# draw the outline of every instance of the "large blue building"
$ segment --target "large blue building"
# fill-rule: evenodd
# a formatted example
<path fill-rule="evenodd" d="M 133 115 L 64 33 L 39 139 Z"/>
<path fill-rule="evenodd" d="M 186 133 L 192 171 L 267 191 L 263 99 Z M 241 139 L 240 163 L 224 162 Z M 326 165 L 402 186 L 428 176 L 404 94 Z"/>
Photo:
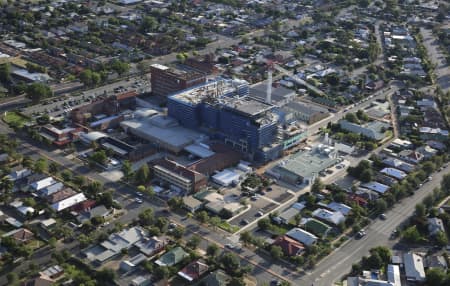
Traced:
<path fill-rule="evenodd" d="M 249 87 L 247 82 L 238 80 L 217 79 L 196 87 L 176 93 L 168 98 L 168 115 L 178 120 L 184 127 L 200 130 L 208 134 L 211 138 L 220 140 L 249 156 L 252 160 L 265 162 L 279 157 L 283 149 L 282 138 L 280 132 L 278 115 L 274 112 L 274 106 L 263 101 L 249 96 Z"/>

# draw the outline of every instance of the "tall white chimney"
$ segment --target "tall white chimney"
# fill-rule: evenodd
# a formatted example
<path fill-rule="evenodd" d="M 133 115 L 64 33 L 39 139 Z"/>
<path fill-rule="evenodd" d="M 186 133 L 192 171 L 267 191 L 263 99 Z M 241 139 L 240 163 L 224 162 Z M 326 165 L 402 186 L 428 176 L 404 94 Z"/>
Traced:
<path fill-rule="evenodd" d="M 268 71 L 267 89 L 266 90 L 266 103 L 271 104 L 272 88 L 272 70 L 270 67 L 268 70 Z"/>

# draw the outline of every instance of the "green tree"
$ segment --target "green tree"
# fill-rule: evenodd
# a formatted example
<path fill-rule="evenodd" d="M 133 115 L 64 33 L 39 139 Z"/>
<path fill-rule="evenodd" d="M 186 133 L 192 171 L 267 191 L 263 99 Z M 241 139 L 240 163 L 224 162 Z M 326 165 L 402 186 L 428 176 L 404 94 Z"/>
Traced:
<path fill-rule="evenodd" d="M 311 187 L 311 192 L 312 192 L 316 193 L 321 191 L 323 190 L 325 186 L 321 180 L 320 178 L 316 178 L 314 181 L 313 185 Z"/>
<path fill-rule="evenodd" d="M 372 181 L 373 175 L 373 173 L 371 169 L 365 169 L 360 175 L 360 179 L 363 183 L 367 183 L 371 181 Z"/>
<path fill-rule="evenodd" d="M 170 272 L 168 268 L 166 267 L 159 266 L 155 268 L 154 267 L 153 275 L 154 275 L 156 280 L 166 279 L 170 276 Z"/>
<path fill-rule="evenodd" d="M 440 231 L 436 233 L 435 237 L 437 245 L 441 246 L 442 247 L 447 245 L 448 244 L 448 240 L 447 236 L 445 232 Z"/>
<path fill-rule="evenodd" d="M 370 255 L 367 261 L 368 265 L 370 269 L 379 269 L 383 266 L 383 262 L 380 256 L 377 252 L 375 252 Z"/>
<path fill-rule="evenodd" d="M 133 173 L 131 163 L 129 160 L 124 160 L 122 164 L 122 168 L 121 169 L 124 175 L 124 179 L 127 181 L 129 181 L 133 175 Z"/>
<path fill-rule="evenodd" d="M 103 150 L 99 150 L 95 152 L 90 156 L 90 162 L 92 162 L 94 164 L 106 165 L 107 161 L 108 161 L 108 157 L 105 151 Z"/>
<path fill-rule="evenodd" d="M 260 219 L 257 224 L 258 224 L 258 227 L 262 230 L 266 230 L 270 228 L 271 224 L 270 220 L 267 218 L 262 218 L 264 219 Z"/>
<path fill-rule="evenodd" d="M 10 83 L 11 81 L 11 66 L 9 63 L 5 63 L 0 65 L 0 82 L 6 84 Z"/>
<path fill-rule="evenodd" d="M 34 164 L 34 168 L 33 168 L 36 173 L 42 173 L 47 171 L 48 169 L 48 163 L 46 159 L 43 158 L 39 158 Z"/>
<path fill-rule="evenodd" d="M 283 252 L 281 247 L 276 245 L 272 245 L 270 248 L 270 253 L 273 259 L 274 258 L 276 260 L 280 259 L 283 255 Z"/>
<path fill-rule="evenodd" d="M 448 286 L 447 282 L 450 282 L 450 276 L 445 274 L 447 273 L 442 269 L 440 268 L 429 268 L 426 272 L 426 285 L 433 286 Z"/>
<path fill-rule="evenodd" d="M 173 210 L 177 210 L 182 208 L 183 204 L 183 199 L 180 197 L 173 197 L 167 201 L 168 206 Z"/>
<path fill-rule="evenodd" d="M 209 244 L 206 250 L 206 254 L 210 257 L 214 258 L 215 257 L 219 254 L 219 247 L 215 244 Z"/>
<path fill-rule="evenodd" d="M 420 204 L 416 204 L 415 209 L 415 215 L 419 217 L 424 218 L 426 215 L 426 208 L 424 204 L 422 203 L 418 203 Z"/>
<path fill-rule="evenodd" d="M 220 264 L 221 262 L 222 266 L 226 273 L 232 276 L 236 275 L 240 267 L 240 264 L 239 259 L 235 254 L 230 252 L 226 252 L 220 259 Z"/>
<path fill-rule="evenodd" d="M 205 211 L 200 211 L 196 213 L 195 216 L 201 223 L 205 223 L 209 220 L 209 216 L 207 212 Z"/>
<path fill-rule="evenodd" d="M 240 240 L 245 244 L 243 245 L 247 245 L 251 243 L 253 239 L 253 238 L 250 232 L 249 231 L 245 231 L 241 233 L 240 234 Z"/>
<path fill-rule="evenodd" d="M 156 30 L 158 26 L 158 22 L 154 17 L 150 16 L 145 16 L 142 20 L 140 28 L 140 30 L 142 33 L 146 33 L 151 32 Z"/>
<path fill-rule="evenodd" d="M 141 225 L 146 226 L 152 225 L 154 221 L 154 217 L 153 210 L 150 208 L 149 208 L 145 210 L 138 215 L 139 221 Z"/>
<path fill-rule="evenodd" d="M 387 209 L 387 205 L 386 201 L 382 198 L 380 198 L 375 201 L 375 208 L 377 213 L 382 213 L 386 211 Z"/>
<path fill-rule="evenodd" d="M 121 75 L 129 71 L 130 67 L 131 66 L 127 63 L 123 62 L 119 60 L 115 60 L 110 64 L 111 69 L 118 73 L 120 75 Z"/>
<path fill-rule="evenodd" d="M 408 242 L 415 243 L 417 243 L 423 240 L 423 238 L 417 229 L 417 227 L 416 225 L 412 225 L 414 226 L 409 227 L 403 231 L 402 237 Z"/>
<path fill-rule="evenodd" d="M 149 179 L 150 179 L 150 172 L 149 168 L 147 164 L 143 164 L 137 171 L 135 174 L 135 178 L 134 178 L 136 183 L 139 184 L 143 185 L 147 184 Z"/>
<path fill-rule="evenodd" d="M 45 84 L 36 82 L 31 84 L 27 86 L 25 91 L 27 98 L 31 99 L 35 103 L 40 101 L 40 100 L 51 96 L 52 92 L 49 86 Z"/>
<path fill-rule="evenodd" d="M 352 113 L 348 113 L 345 115 L 345 119 L 350 122 L 354 123 L 359 124 L 359 120 L 357 116 L 355 115 L 357 114 Z"/>
<path fill-rule="evenodd" d="M 69 170 L 65 170 L 61 172 L 61 176 L 63 180 L 67 182 L 71 180 L 72 179 L 72 175 L 73 175 L 71 171 Z"/>
<path fill-rule="evenodd" d="M 193 235 L 189 240 L 186 245 L 188 247 L 192 249 L 196 249 L 200 243 L 201 242 L 201 238 L 197 235 Z"/>
<path fill-rule="evenodd" d="M 184 228 L 183 228 L 179 226 L 177 226 L 177 227 L 173 229 L 171 233 L 172 235 L 175 239 L 181 239 L 183 237 L 184 233 Z"/>

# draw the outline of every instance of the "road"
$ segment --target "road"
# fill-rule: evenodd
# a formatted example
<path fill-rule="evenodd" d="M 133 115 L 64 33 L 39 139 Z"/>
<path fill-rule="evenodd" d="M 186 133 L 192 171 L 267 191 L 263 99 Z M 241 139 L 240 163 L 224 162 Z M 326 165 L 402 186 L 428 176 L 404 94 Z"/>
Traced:
<path fill-rule="evenodd" d="M 359 240 L 352 239 L 325 258 L 317 265 L 313 271 L 296 281 L 297 285 L 331 286 L 343 276 L 350 271 L 352 263 L 358 263 L 363 256 L 368 255 L 371 248 L 382 245 L 389 247 L 393 247 L 398 241 L 389 239 L 390 235 L 398 226 L 412 215 L 415 210 L 415 205 L 422 201 L 435 188 L 440 186 L 443 175 L 450 173 L 450 166 L 433 175 L 433 179 L 429 182 L 424 184 L 421 188 L 417 190 L 413 196 L 405 198 L 394 206 L 390 211 L 386 212 L 387 220 L 377 220 L 366 228 L 367 235 Z"/>
<path fill-rule="evenodd" d="M 450 68 L 446 61 L 445 56 L 440 49 L 439 46 L 438 40 L 431 30 L 425 28 L 421 28 L 420 31 L 423 38 L 423 43 L 426 49 L 427 49 L 428 55 L 432 63 L 436 65 L 434 72 L 436 75 L 436 83 L 441 87 L 444 92 L 450 91 Z"/>

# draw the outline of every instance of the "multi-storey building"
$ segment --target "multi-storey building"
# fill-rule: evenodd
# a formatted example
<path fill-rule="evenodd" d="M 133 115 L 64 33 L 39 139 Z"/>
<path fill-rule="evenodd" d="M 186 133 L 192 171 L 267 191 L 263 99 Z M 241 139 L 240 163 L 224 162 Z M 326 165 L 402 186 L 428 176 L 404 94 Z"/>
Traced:
<path fill-rule="evenodd" d="M 186 127 L 199 130 L 206 133 L 213 139 L 219 140 L 247 155 L 251 159 L 259 161 L 268 161 L 278 157 L 283 149 L 281 142 L 283 138 L 278 122 L 278 116 L 273 110 L 275 106 L 249 96 L 249 89 L 247 81 L 217 79 L 196 87 L 176 93 L 168 98 L 168 114 Z"/>
<path fill-rule="evenodd" d="M 206 77 L 204 74 L 194 71 L 185 71 L 179 70 L 172 68 L 159 64 L 154 64 L 150 66 L 151 78 L 152 94 L 158 96 L 166 96 L 171 94 L 188 88 L 197 85 L 204 83 L 206 81 Z"/>

